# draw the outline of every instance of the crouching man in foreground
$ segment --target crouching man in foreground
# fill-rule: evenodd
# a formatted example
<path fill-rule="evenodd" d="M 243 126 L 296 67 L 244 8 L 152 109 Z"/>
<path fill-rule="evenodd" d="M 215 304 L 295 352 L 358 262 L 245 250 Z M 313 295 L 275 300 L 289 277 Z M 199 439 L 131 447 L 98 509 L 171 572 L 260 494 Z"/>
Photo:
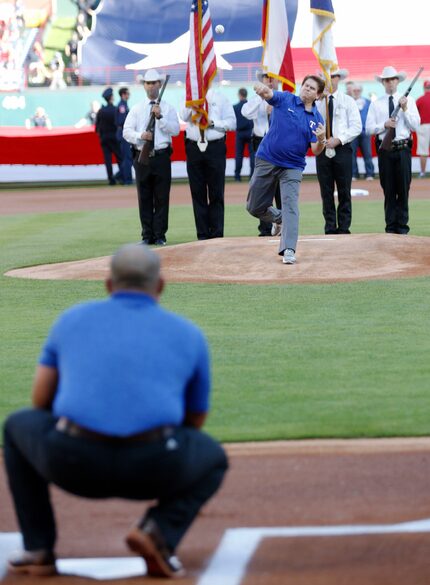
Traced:
<path fill-rule="evenodd" d="M 157 301 L 163 289 L 159 257 L 146 246 L 126 245 L 112 257 L 110 275 L 106 282 L 109 299 L 80 304 L 65 311 L 53 326 L 43 347 L 36 372 L 32 393 L 33 408 L 19 411 L 9 416 L 4 429 L 4 456 L 11 491 L 25 549 L 9 560 L 9 571 L 39 575 L 56 573 L 55 552 L 56 528 L 49 493 L 50 482 L 75 495 L 91 498 L 119 497 L 134 500 L 158 500 L 126 537 L 127 546 L 145 559 L 149 576 L 170 577 L 182 576 L 185 572 L 175 554 L 175 549 L 203 505 L 219 488 L 228 465 L 224 451 L 218 443 L 200 430 L 209 408 L 210 379 L 208 349 L 203 333 L 192 323 L 161 308 Z"/>

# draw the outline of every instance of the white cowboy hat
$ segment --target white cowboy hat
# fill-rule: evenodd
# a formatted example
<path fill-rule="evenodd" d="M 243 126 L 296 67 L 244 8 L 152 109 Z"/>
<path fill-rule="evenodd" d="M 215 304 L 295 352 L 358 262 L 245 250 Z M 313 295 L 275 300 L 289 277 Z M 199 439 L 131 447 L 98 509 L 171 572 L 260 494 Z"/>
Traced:
<path fill-rule="evenodd" d="M 386 66 L 383 70 L 381 74 L 382 75 L 375 75 L 375 79 L 380 82 L 381 82 L 385 79 L 394 78 L 398 78 L 400 82 L 405 80 L 407 76 L 405 72 L 402 71 L 398 72 L 396 70 L 393 66 Z"/>
<path fill-rule="evenodd" d="M 343 80 L 349 75 L 349 71 L 346 69 L 336 69 L 335 71 L 331 71 L 330 74 L 331 77 L 337 76 L 341 79 L 339 80 Z"/>
<path fill-rule="evenodd" d="M 264 71 L 260 70 L 256 70 L 255 75 L 258 81 L 262 83 L 263 77 L 270 77 L 270 74 Z"/>
<path fill-rule="evenodd" d="M 162 82 L 164 80 L 164 76 L 159 73 L 156 69 L 150 69 L 145 72 L 145 73 L 143 77 L 143 82 L 153 82 L 158 81 Z"/>

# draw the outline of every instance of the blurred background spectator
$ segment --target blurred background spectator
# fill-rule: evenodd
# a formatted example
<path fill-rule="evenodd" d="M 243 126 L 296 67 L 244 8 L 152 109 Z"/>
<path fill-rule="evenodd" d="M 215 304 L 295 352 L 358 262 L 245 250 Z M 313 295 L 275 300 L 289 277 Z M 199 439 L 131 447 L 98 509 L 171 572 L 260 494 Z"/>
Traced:
<path fill-rule="evenodd" d="M 90 109 L 86 116 L 80 119 L 75 125 L 76 128 L 80 128 L 86 126 L 92 125 L 95 126 L 96 122 L 97 112 L 100 110 L 101 106 L 100 102 L 96 100 L 93 100 L 90 105 Z"/>
<path fill-rule="evenodd" d="M 58 89 L 62 89 L 66 88 L 66 83 L 64 79 L 64 73 L 65 65 L 61 54 L 58 50 L 52 59 L 50 63 L 51 77 L 50 90 Z"/>
<path fill-rule="evenodd" d="M 25 125 L 27 129 L 34 127 L 45 127 L 51 130 L 52 125 L 50 120 L 48 116 L 43 107 L 40 106 L 36 108 L 35 114 L 31 117 L 26 119 Z"/>
<path fill-rule="evenodd" d="M 40 42 L 36 41 L 33 45 L 27 56 L 26 62 L 27 70 L 27 77 L 29 85 L 34 86 L 44 86 L 48 85 L 50 74 L 44 63 L 44 51 Z"/>
<path fill-rule="evenodd" d="M 352 141 L 353 157 L 352 162 L 353 166 L 352 175 L 353 180 L 357 180 L 359 177 L 359 172 L 357 158 L 357 151 L 360 147 L 365 167 L 365 178 L 369 181 L 373 180 L 375 172 L 372 155 L 371 138 L 365 131 L 366 120 L 370 104 L 370 100 L 362 96 L 363 88 L 361 84 L 353 82 L 350 86 L 351 95 L 356 102 L 360 113 L 362 124 L 362 131 L 360 135 Z"/>

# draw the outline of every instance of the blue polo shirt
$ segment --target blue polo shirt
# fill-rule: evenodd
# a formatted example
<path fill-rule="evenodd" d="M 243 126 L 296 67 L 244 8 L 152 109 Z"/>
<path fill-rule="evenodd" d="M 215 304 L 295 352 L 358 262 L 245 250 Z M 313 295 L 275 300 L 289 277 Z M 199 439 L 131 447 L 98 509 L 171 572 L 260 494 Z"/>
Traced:
<path fill-rule="evenodd" d="M 287 168 L 304 169 L 306 165 L 305 157 L 311 142 L 316 142 L 317 138 L 313 133 L 316 129 L 320 121 L 324 125 L 323 119 L 314 104 L 311 111 L 307 111 L 300 97 L 294 95 L 289 92 L 274 91 L 273 97 L 267 102 L 273 106 L 269 129 L 258 149 L 257 156 L 276 166 Z"/>
<path fill-rule="evenodd" d="M 108 435 L 126 436 L 163 425 L 181 425 L 185 412 L 206 412 L 209 408 L 210 374 L 208 348 L 203 334 L 194 324 L 160 307 L 153 298 L 143 293 L 125 291 L 114 293 L 109 299 L 76 305 L 64 312 L 53 326 L 42 350 L 39 363 L 59 370 L 59 382 L 53 405 L 53 413 L 58 416 L 65 416 L 79 425 Z"/>

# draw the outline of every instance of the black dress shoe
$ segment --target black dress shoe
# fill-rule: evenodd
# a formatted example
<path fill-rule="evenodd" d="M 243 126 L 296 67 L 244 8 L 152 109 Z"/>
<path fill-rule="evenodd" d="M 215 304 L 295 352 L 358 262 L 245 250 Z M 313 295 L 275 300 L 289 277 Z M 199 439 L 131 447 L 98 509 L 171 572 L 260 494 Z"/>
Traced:
<path fill-rule="evenodd" d="M 110 178 L 112 179 L 109 179 L 109 185 L 111 185 L 112 186 L 117 184 L 116 180 L 114 178 Z"/>
<path fill-rule="evenodd" d="M 23 551 L 16 554 L 8 560 L 8 567 L 9 571 L 15 573 L 28 574 L 36 576 L 47 576 L 56 574 L 55 556 L 52 551 L 38 550 L 40 551 Z"/>
<path fill-rule="evenodd" d="M 158 246 L 165 246 L 166 244 L 166 239 L 164 238 L 157 238 L 156 240 L 155 238 L 154 244 Z"/>
<path fill-rule="evenodd" d="M 185 572 L 181 563 L 177 557 L 173 555 L 171 550 L 167 546 L 161 533 L 156 523 L 150 517 L 144 521 L 142 525 L 133 529 L 126 537 L 126 544 L 132 551 L 143 557 L 146 563 L 148 576 L 176 578 L 185 576 Z"/>
<path fill-rule="evenodd" d="M 345 230 L 339 229 L 337 231 L 338 234 L 351 234 L 350 230 L 349 229 Z"/>
<path fill-rule="evenodd" d="M 338 233 L 338 231 L 336 230 L 326 230 L 325 233 L 327 235 L 334 235 Z"/>
<path fill-rule="evenodd" d="M 141 244 L 148 245 L 152 245 L 154 242 L 154 240 L 149 238 L 144 238 L 143 240 L 142 238 Z"/>

